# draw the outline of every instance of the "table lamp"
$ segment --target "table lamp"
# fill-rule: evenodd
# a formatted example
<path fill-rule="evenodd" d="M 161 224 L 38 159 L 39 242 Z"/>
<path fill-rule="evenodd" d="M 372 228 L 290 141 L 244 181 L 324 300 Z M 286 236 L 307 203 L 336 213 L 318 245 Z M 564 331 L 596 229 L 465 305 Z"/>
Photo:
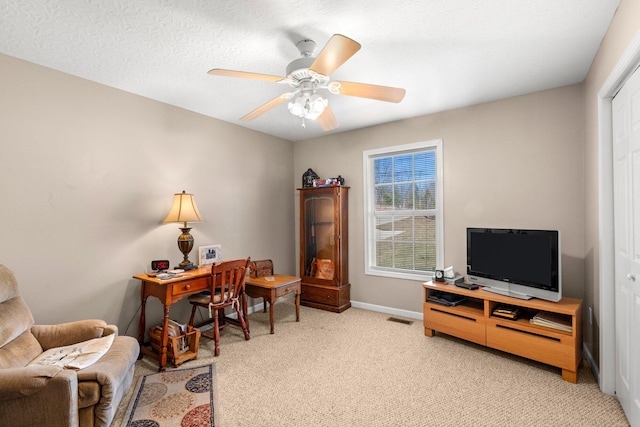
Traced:
<path fill-rule="evenodd" d="M 181 193 L 174 194 L 173 202 L 170 211 L 162 223 L 177 222 L 183 222 L 183 227 L 180 227 L 182 233 L 177 240 L 178 246 L 184 257 L 178 267 L 185 270 L 197 268 L 188 258 L 188 256 L 193 247 L 194 243 L 193 237 L 189 232 L 192 228 L 187 226 L 187 222 L 202 222 L 203 220 L 195 202 L 194 196 L 184 191 Z"/>

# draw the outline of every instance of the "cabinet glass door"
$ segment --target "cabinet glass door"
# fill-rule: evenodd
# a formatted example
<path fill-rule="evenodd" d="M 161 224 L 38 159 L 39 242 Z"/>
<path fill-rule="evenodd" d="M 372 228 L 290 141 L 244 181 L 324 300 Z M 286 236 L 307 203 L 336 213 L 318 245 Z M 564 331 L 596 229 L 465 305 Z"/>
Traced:
<path fill-rule="evenodd" d="M 334 214 L 335 210 L 334 199 L 331 195 L 317 195 L 309 194 L 305 196 L 303 203 L 304 209 L 304 243 L 304 276 L 313 277 L 319 279 L 334 280 L 336 267 L 336 257 L 335 232 Z"/>

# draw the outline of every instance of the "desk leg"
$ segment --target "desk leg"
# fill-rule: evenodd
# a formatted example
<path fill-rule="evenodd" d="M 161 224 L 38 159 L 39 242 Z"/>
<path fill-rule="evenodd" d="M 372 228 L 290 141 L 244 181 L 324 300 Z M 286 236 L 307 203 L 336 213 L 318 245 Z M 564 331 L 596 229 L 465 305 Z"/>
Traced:
<path fill-rule="evenodd" d="M 142 348 L 144 345 L 144 338 L 146 318 L 145 319 L 146 306 L 146 302 L 147 298 L 145 295 L 145 284 L 143 280 L 141 287 L 141 311 L 138 328 L 138 341 L 141 349 L 139 353 L 138 360 L 142 359 L 144 354 Z"/>
<path fill-rule="evenodd" d="M 270 333 L 274 335 L 274 303 L 276 298 L 275 297 L 275 290 L 271 290 L 268 300 L 269 300 L 269 308 L 270 328 Z"/>
<path fill-rule="evenodd" d="M 164 307 L 164 313 L 162 334 L 161 345 L 162 345 L 161 349 L 161 353 L 159 363 L 159 372 L 163 372 L 166 370 L 167 356 L 168 334 L 168 330 L 169 310 L 170 306 L 165 304 Z"/>
<path fill-rule="evenodd" d="M 295 296 L 296 314 L 296 322 L 299 322 L 300 304 L 300 292 L 297 292 Z"/>

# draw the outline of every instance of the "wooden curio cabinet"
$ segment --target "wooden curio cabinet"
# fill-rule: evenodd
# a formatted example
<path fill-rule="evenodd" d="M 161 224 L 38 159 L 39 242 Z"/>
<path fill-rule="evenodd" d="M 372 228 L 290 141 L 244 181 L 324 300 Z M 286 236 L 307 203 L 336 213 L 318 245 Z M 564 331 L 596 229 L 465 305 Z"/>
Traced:
<path fill-rule="evenodd" d="M 300 188 L 300 271 L 302 292 L 300 304 L 335 312 L 342 312 L 351 306 L 348 267 L 348 187 L 342 186 Z"/>

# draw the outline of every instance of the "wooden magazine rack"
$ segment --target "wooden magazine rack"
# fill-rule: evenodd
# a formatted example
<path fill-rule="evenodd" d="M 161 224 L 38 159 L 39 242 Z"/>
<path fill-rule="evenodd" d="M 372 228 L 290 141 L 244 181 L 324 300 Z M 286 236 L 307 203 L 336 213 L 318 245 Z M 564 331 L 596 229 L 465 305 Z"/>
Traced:
<path fill-rule="evenodd" d="M 169 360 L 176 367 L 188 360 L 196 359 L 198 355 L 199 342 L 200 338 L 200 331 L 196 328 L 188 326 L 187 332 L 183 335 L 177 336 L 168 336 L 167 354 Z M 151 340 L 151 346 L 155 353 L 161 353 L 161 338 L 162 330 L 160 325 L 156 327 L 151 328 L 149 332 Z"/>

